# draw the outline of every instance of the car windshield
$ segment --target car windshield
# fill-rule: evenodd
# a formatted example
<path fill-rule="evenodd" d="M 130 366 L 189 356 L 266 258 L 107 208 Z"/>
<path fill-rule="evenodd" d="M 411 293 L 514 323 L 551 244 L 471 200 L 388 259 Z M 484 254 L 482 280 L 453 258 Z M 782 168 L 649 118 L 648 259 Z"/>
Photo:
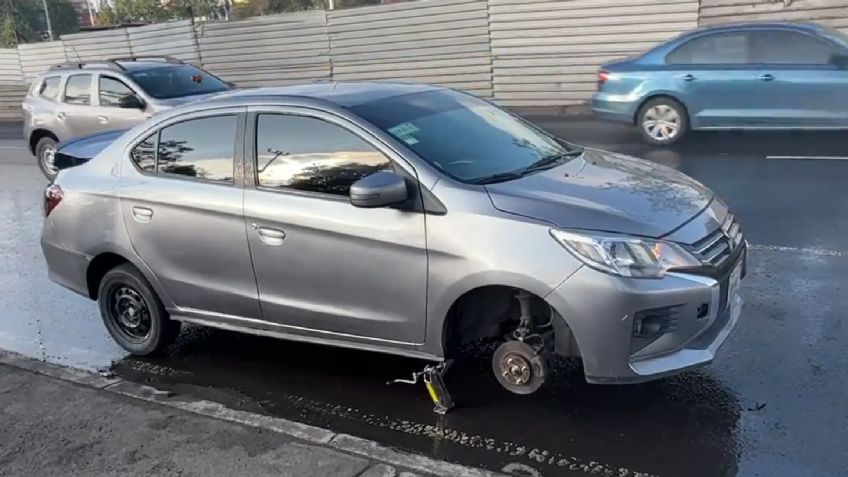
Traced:
<path fill-rule="evenodd" d="M 514 179 L 535 171 L 556 166 L 581 152 L 580 148 L 559 141 L 499 108 L 472 96 L 448 90 L 437 90 L 385 98 L 350 108 L 357 114 L 396 138 L 426 161 L 453 178 L 468 183 L 489 183 Z"/>
<path fill-rule="evenodd" d="M 231 89 L 228 85 L 219 79 L 191 65 L 170 65 L 129 72 L 129 76 L 151 96 L 160 99 L 165 99 L 225 91 Z"/>

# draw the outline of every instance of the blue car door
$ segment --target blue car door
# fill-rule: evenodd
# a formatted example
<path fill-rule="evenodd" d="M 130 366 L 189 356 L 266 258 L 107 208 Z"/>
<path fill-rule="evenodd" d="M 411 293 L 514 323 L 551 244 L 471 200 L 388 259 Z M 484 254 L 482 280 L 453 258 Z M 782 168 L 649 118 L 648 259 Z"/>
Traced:
<path fill-rule="evenodd" d="M 698 129 L 720 127 L 733 127 L 750 125 L 757 120 L 756 115 L 758 82 L 748 63 L 748 36 L 746 31 L 730 31 L 732 32 L 709 33 L 695 37 L 669 53 L 666 58 L 665 70 L 670 76 L 671 88 L 677 93 L 689 111 L 692 129 Z"/>
<path fill-rule="evenodd" d="M 839 65 L 839 58 L 846 54 L 839 45 L 804 32 L 787 29 L 771 29 L 752 32 L 750 41 L 752 70 L 757 78 L 757 107 L 762 127 L 801 127 L 820 128 L 848 126 L 848 70 Z"/>

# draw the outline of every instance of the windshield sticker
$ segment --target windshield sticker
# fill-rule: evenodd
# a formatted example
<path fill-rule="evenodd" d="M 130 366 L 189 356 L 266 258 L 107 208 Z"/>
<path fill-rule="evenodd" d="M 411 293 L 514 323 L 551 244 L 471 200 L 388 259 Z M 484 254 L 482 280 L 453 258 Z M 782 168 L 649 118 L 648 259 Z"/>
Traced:
<path fill-rule="evenodd" d="M 397 137 L 405 140 L 403 136 L 410 136 L 420 130 L 417 127 L 411 123 L 407 122 L 408 123 L 402 123 L 393 127 L 389 129 L 389 132 Z"/>
<path fill-rule="evenodd" d="M 413 137 L 411 136 L 406 136 L 401 138 L 407 145 L 413 145 L 418 143 L 419 141 Z"/>

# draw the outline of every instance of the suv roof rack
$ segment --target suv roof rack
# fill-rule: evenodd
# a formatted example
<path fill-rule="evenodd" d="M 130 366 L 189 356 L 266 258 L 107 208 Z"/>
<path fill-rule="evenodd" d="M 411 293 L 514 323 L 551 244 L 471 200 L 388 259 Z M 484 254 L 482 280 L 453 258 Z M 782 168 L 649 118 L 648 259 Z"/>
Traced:
<path fill-rule="evenodd" d="M 107 61 L 114 62 L 126 62 L 149 61 L 160 61 L 168 63 L 183 64 L 184 62 L 174 57 L 166 55 L 153 55 L 149 56 L 136 56 L 112 58 Z"/>
<path fill-rule="evenodd" d="M 54 65 L 49 68 L 50 71 L 69 69 L 74 69 L 97 68 L 97 67 L 121 70 L 125 70 L 125 68 L 119 64 L 111 60 L 97 60 L 89 62 L 68 62 Z"/>

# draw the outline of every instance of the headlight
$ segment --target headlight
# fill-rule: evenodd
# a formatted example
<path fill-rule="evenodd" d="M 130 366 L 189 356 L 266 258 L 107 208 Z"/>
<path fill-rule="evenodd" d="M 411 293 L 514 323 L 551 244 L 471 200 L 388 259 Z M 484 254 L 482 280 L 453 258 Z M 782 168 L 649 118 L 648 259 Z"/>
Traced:
<path fill-rule="evenodd" d="M 648 278 L 661 278 L 670 269 L 701 266 L 701 264 L 694 256 L 675 243 L 659 240 L 654 240 L 607 233 L 552 229 L 551 234 L 557 241 L 587 265 L 605 272 L 625 277 Z"/>

